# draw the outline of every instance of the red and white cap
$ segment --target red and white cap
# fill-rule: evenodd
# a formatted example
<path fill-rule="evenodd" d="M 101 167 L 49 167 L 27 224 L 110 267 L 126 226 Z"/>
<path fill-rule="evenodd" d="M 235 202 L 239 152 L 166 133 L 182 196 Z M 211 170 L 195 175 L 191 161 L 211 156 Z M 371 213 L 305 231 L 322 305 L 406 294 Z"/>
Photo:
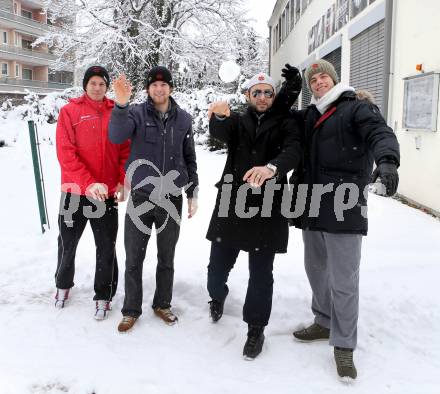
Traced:
<path fill-rule="evenodd" d="M 266 74 L 264 73 L 259 73 L 255 75 L 242 86 L 246 89 L 249 90 L 254 86 L 258 84 L 267 84 L 271 86 L 275 92 L 276 89 L 276 85 L 275 80 Z"/>

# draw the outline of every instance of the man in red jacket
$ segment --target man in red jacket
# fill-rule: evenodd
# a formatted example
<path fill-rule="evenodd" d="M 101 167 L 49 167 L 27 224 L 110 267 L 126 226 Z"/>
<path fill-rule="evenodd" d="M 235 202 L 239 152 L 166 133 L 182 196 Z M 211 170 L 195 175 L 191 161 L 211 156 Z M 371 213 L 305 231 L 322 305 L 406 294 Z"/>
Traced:
<path fill-rule="evenodd" d="M 94 286 L 96 306 L 95 319 L 100 320 L 105 319 L 110 309 L 110 303 L 116 291 L 118 278 L 118 270 L 115 247 L 118 225 L 117 203 L 124 200 L 124 165 L 129 153 L 129 142 L 114 144 L 108 140 L 108 125 L 114 102 L 106 97 L 110 81 L 107 71 L 101 66 L 92 66 L 85 73 L 83 83 L 85 94 L 78 98 L 72 100 L 61 109 L 58 120 L 56 135 L 57 154 L 61 169 L 62 191 L 59 216 L 58 261 L 55 277 L 57 290 L 55 307 L 63 308 L 68 297 L 69 291 L 74 285 L 75 255 L 78 243 L 89 218 L 96 245 L 96 266 Z"/>

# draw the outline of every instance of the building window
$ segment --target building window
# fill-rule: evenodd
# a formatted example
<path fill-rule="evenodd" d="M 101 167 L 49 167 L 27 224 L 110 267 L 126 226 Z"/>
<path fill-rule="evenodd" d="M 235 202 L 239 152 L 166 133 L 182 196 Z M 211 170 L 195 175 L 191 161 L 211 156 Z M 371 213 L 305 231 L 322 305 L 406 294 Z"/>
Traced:
<path fill-rule="evenodd" d="M 64 71 L 52 71 L 51 69 L 48 76 L 49 82 L 59 83 L 68 84 L 73 84 L 73 74 L 72 72 Z"/>
<path fill-rule="evenodd" d="M 301 15 L 304 14 L 304 13 L 306 9 L 308 4 L 308 0 L 302 0 L 302 6 Z"/>
<path fill-rule="evenodd" d="M 18 15 L 18 4 L 14 2 L 14 6 L 13 4 L 14 10 L 14 14 L 17 15 Z"/>
<path fill-rule="evenodd" d="M 16 77 L 19 77 L 19 65 L 17 64 L 16 63 L 15 70 Z"/>
<path fill-rule="evenodd" d="M 290 18 L 290 2 L 288 2 L 286 6 L 285 12 L 286 18 L 286 28 L 285 33 L 286 37 L 287 37 L 291 29 L 290 28 L 290 23 L 291 25 Z"/>
<path fill-rule="evenodd" d="M 6 31 L 3 31 L 2 34 L 2 42 L 3 44 L 7 44 L 8 42 L 8 36 Z"/>
<path fill-rule="evenodd" d="M 33 15 L 31 11 L 26 10 L 22 9 L 21 12 L 21 16 L 22 16 L 29 19 L 33 19 Z"/>
<path fill-rule="evenodd" d="M 282 20 L 280 16 L 278 26 L 278 43 L 277 47 L 279 48 L 281 47 L 282 39 Z"/>
<path fill-rule="evenodd" d="M 3 76 L 7 76 L 8 74 L 8 64 L 6 63 L 1 63 L 1 75 Z"/>
<path fill-rule="evenodd" d="M 299 18 L 300 20 L 301 13 L 301 9 L 300 4 L 301 0 L 296 0 L 295 13 L 296 17 L 295 15 L 295 23 L 298 23 Z"/>
<path fill-rule="evenodd" d="M 15 44 L 16 46 L 20 46 L 20 36 L 16 31 L 15 33 Z"/>
<path fill-rule="evenodd" d="M 22 71 L 22 79 L 25 80 L 32 80 L 33 78 L 33 70 L 31 69 L 27 69 L 23 68 Z"/>
<path fill-rule="evenodd" d="M 30 50 L 32 50 L 32 41 L 24 39 L 22 39 L 22 48 Z"/>
<path fill-rule="evenodd" d="M 291 0 L 290 9 L 290 30 L 292 30 L 295 25 L 295 0 Z"/>
<path fill-rule="evenodd" d="M 284 11 L 282 15 L 281 21 L 282 31 L 282 36 L 281 38 L 283 42 L 286 37 L 286 12 Z"/>

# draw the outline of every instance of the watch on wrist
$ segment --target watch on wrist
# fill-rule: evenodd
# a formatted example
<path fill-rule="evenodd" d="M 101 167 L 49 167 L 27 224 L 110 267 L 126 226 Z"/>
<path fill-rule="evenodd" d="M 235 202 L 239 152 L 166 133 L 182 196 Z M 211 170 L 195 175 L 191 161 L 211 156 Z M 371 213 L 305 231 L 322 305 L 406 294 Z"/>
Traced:
<path fill-rule="evenodd" d="M 270 163 L 266 164 L 266 167 L 272 171 L 273 171 L 274 174 L 273 175 L 274 177 L 277 173 L 277 167 L 274 165 Z"/>

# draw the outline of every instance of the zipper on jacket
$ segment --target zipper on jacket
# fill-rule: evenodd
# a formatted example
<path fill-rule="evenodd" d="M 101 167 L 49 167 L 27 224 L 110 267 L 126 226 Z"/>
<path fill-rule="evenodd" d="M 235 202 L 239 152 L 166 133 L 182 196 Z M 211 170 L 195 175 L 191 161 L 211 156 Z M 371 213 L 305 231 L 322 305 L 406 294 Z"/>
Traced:
<path fill-rule="evenodd" d="M 256 138 L 258 134 L 258 133 L 261 123 L 261 119 L 263 116 L 262 114 L 261 117 L 257 115 L 257 125 L 255 135 Z"/>

